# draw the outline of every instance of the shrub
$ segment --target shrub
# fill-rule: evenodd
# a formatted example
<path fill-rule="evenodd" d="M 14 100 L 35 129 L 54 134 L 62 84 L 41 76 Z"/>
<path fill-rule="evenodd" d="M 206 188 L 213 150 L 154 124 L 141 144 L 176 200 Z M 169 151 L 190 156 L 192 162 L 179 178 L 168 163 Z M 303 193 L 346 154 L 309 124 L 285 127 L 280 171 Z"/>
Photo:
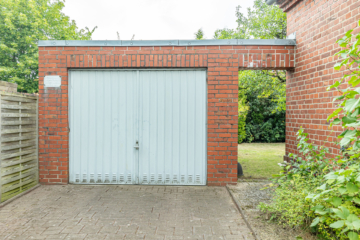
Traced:
<path fill-rule="evenodd" d="M 318 147 L 308 142 L 307 134 L 301 127 L 297 134 L 297 136 L 299 153 L 306 157 L 303 157 L 292 155 L 292 161 L 280 164 L 283 169 L 278 175 L 274 175 L 274 184 L 271 186 L 274 187 L 274 197 L 272 203 L 268 205 L 264 204 L 260 205 L 261 210 L 270 213 L 275 220 L 284 225 L 292 227 L 299 227 L 309 225 L 314 215 L 312 208 L 315 206 L 315 202 L 308 201 L 306 197 L 310 194 L 320 185 L 325 181 L 320 176 L 329 171 L 328 166 L 329 160 L 325 158 L 326 153 L 328 153 L 328 149 L 324 147 Z"/>
<path fill-rule="evenodd" d="M 245 124 L 246 118 L 246 112 L 239 112 L 238 123 L 238 142 L 239 144 L 243 142 L 243 141 L 246 137 L 246 128 L 245 130 L 246 122 Z"/>
<path fill-rule="evenodd" d="M 360 220 L 359 218 L 360 214 L 360 193 L 359 189 L 360 183 L 360 168 L 359 164 L 354 164 L 334 172 L 330 172 L 324 176 L 325 183 L 315 189 L 317 190 L 310 194 L 306 198 L 320 203 L 312 208 L 315 212 L 316 218 L 313 219 L 311 226 L 313 227 L 317 227 L 321 233 L 327 232 L 328 237 L 332 235 L 344 239 L 359 240 Z"/>
<path fill-rule="evenodd" d="M 246 119 L 247 115 L 248 107 L 246 104 L 246 96 L 243 91 L 239 91 L 238 98 L 238 138 L 238 142 L 239 144 L 243 142 L 243 141 L 246 137 L 246 128 L 245 130 L 246 123 Z"/>
<path fill-rule="evenodd" d="M 277 106 L 277 102 L 273 100 L 276 98 L 273 93 L 269 96 L 263 96 L 258 93 L 254 92 L 246 95 L 247 100 L 247 104 L 249 108 L 246 119 L 246 137 L 243 141 L 250 142 L 285 142 L 285 110 L 276 110 Z"/>
<path fill-rule="evenodd" d="M 299 174 L 296 174 L 291 177 L 291 180 L 287 179 L 278 179 L 276 182 L 274 192 L 274 196 L 271 204 L 267 204 L 261 203 L 259 207 L 264 212 L 268 212 L 271 216 L 270 220 L 276 220 L 279 224 L 293 228 L 302 227 L 310 224 L 312 219 L 313 214 L 310 209 L 315 205 L 310 201 L 306 200 L 306 197 L 318 186 L 319 182 L 319 178 L 313 178 L 309 181 L 306 177 Z"/>

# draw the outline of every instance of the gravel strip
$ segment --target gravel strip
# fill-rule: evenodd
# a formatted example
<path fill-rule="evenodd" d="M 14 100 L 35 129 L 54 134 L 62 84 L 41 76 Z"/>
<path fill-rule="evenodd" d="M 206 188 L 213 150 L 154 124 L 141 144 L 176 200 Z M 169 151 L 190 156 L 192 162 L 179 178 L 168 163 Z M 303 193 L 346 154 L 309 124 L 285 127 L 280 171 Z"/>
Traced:
<path fill-rule="evenodd" d="M 242 212 L 258 238 L 262 240 L 294 240 L 298 236 L 302 237 L 305 240 L 315 240 L 316 238 L 309 233 L 301 230 L 302 229 L 296 229 L 286 228 L 273 222 L 269 222 L 269 217 L 266 213 L 262 213 L 258 207 L 261 202 L 266 203 L 270 203 L 272 198 L 272 194 L 273 190 L 269 189 L 265 189 L 271 182 L 266 180 L 250 179 L 239 179 L 238 183 L 237 185 L 227 186 L 240 205 Z"/>

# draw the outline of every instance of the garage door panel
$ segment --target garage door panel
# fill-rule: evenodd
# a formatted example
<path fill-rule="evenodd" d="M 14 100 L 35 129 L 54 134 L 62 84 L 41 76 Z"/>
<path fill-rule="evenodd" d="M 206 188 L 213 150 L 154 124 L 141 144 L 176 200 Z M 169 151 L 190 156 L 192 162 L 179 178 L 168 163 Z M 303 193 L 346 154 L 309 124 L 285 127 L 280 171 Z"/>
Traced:
<path fill-rule="evenodd" d="M 165 150 L 166 152 L 165 143 L 165 134 L 166 128 L 165 121 L 165 117 L 167 114 L 165 111 L 165 103 L 166 101 L 165 96 L 166 96 L 165 92 L 166 74 L 159 74 L 159 71 L 157 71 L 155 77 L 157 85 L 157 100 L 156 98 L 157 106 L 157 112 L 162 114 L 157 114 L 156 122 L 157 128 L 156 136 L 157 140 L 156 148 L 157 150 L 157 158 L 153 159 L 156 161 L 157 169 L 157 173 L 162 175 L 161 180 L 161 184 L 165 183 L 166 176 L 165 165 Z M 158 180 L 160 184 L 160 179 L 158 179 Z"/>
<path fill-rule="evenodd" d="M 81 168 L 81 150 L 79 151 L 72 147 L 71 149 L 70 147 L 70 156 L 74 157 L 72 158 L 78 160 L 71 163 L 74 165 L 72 167 L 73 169 L 77 169 Z M 73 130 L 69 133 L 73 136 L 81 136 L 81 118 L 79 117 L 72 121 L 72 123 L 70 127 L 70 131 L 71 129 Z M 81 99 L 81 95 L 76 95 L 71 98 L 71 104 L 72 108 L 71 108 L 73 112 L 81 112 L 81 105 L 77 103 L 79 103 L 79 99 Z M 75 146 L 79 146 L 79 150 L 81 146 L 81 137 L 76 137 L 78 138 L 71 138 L 72 144 Z M 72 180 L 71 177 L 76 178 L 78 182 L 82 181 L 83 176 L 81 176 L 81 172 L 77 172 L 70 176 L 70 181 Z M 78 81 L 74 82 L 72 87 L 76 89 L 80 89 L 81 87 L 81 83 L 82 82 Z M 73 77 L 75 78 L 79 78 L 79 74 L 74 72 Z"/>
<path fill-rule="evenodd" d="M 205 184 L 205 154 L 199 154 L 198 151 L 204 151 L 205 142 L 205 138 L 195 139 L 198 133 L 204 134 L 206 126 L 205 112 L 201 111 L 200 107 L 204 107 L 206 87 L 205 71 L 141 71 L 140 74 L 141 97 L 140 108 L 143 113 L 140 117 L 140 132 L 139 167 L 140 184 L 162 184 L 201 185 Z M 200 141 L 196 146 L 195 141 Z M 195 87 L 199 87 L 197 92 Z"/>
<path fill-rule="evenodd" d="M 188 135 L 189 133 L 187 128 L 188 120 L 188 84 L 188 77 L 186 72 L 180 72 L 181 79 L 180 80 L 180 100 L 179 104 L 180 108 L 180 119 L 179 124 L 180 130 L 179 128 L 180 136 L 180 151 L 179 149 L 180 155 L 179 173 L 180 179 L 180 183 L 183 184 L 187 182 L 188 182 L 188 177 L 187 175 L 189 174 L 187 170 L 188 160 L 188 145 L 187 141 Z"/>
<path fill-rule="evenodd" d="M 174 133 L 178 124 L 178 118 L 176 114 L 174 114 L 175 109 L 174 106 L 174 98 L 176 98 L 176 94 L 173 90 L 175 86 L 174 85 L 173 74 L 170 72 L 166 72 L 166 79 L 164 82 L 164 87 L 165 91 L 164 98 L 164 109 L 165 113 L 164 120 L 164 165 L 165 171 L 164 169 L 165 175 L 165 184 L 177 184 L 177 181 L 174 180 L 174 174 L 178 175 L 178 172 L 174 171 L 174 166 L 178 166 L 179 159 L 178 155 L 174 154 L 175 148 L 174 150 L 174 145 L 178 145 L 178 141 L 176 141 L 176 133 Z M 171 161 L 168 160 L 171 159 Z"/>
<path fill-rule="evenodd" d="M 195 165 L 194 170 L 195 181 L 198 181 L 199 176 L 202 176 L 203 178 L 201 182 L 205 183 L 207 174 L 206 169 L 207 165 L 206 163 L 207 143 L 206 134 L 207 128 L 206 124 L 207 120 L 207 111 L 206 113 L 207 105 L 206 85 L 205 88 L 202 79 L 207 76 L 203 76 L 207 73 L 201 72 L 196 72 L 196 77 L 195 92 L 198 93 L 199 91 L 203 94 L 195 94 L 195 127 L 196 134 L 195 135 L 194 142 L 195 154 L 194 152 L 195 159 L 204 159 L 204 164 L 200 161 L 195 161 L 194 165 Z M 203 89 L 203 91 L 200 90 Z"/>
<path fill-rule="evenodd" d="M 136 71 L 71 71 L 70 82 L 70 182 L 80 184 L 136 184 L 135 174 L 136 170 L 135 161 L 135 151 L 133 147 L 135 139 L 134 125 L 135 119 L 135 111 L 136 85 L 135 79 L 137 75 Z"/>
<path fill-rule="evenodd" d="M 134 121 L 135 123 L 136 103 L 136 82 L 133 80 L 136 79 L 136 72 L 124 72 L 121 74 L 112 74 L 111 83 L 111 94 L 107 94 L 111 97 L 111 111 L 112 117 L 111 128 L 109 128 L 112 141 L 111 142 L 111 153 L 112 151 L 111 162 L 108 172 L 110 172 L 112 181 L 116 179 L 118 183 L 136 183 L 135 149 L 133 148 L 135 140 L 135 128 Z"/>
<path fill-rule="evenodd" d="M 196 93 L 196 88 L 195 88 L 197 80 L 196 79 L 196 71 L 190 79 L 190 75 L 187 79 L 187 113 L 188 111 L 187 120 L 187 129 L 186 131 L 188 136 L 186 140 L 187 144 L 187 156 L 188 162 L 187 166 L 188 180 L 191 183 L 195 183 L 196 173 L 196 164 L 197 162 L 195 156 L 196 150 L 195 146 L 196 130 L 195 126 L 196 122 L 199 122 L 199 119 L 196 119 L 196 103 L 195 99 Z"/>
<path fill-rule="evenodd" d="M 87 173 L 96 173 L 97 165 L 95 164 L 87 164 L 87 160 L 92 163 L 96 163 L 97 153 L 96 149 L 97 143 L 96 131 L 97 122 L 101 121 L 97 119 L 100 115 L 98 112 L 99 107 L 97 106 L 98 102 L 97 103 L 96 98 L 100 96 L 90 97 L 91 94 L 93 96 L 99 92 L 97 84 L 96 74 L 87 73 L 88 84 L 84 84 L 82 80 L 81 82 L 84 87 L 82 92 L 88 90 L 90 94 L 84 99 L 88 99 L 88 114 L 83 120 L 88 119 L 88 124 L 83 124 L 82 123 L 83 127 L 87 127 L 86 131 L 88 135 L 85 139 L 88 145 L 81 150 L 85 155 L 85 151 L 87 154 L 82 160 L 82 165 L 87 167 L 87 171 L 82 173 L 87 175 L 85 175 L 86 182 L 90 182 L 90 179 L 95 179 L 92 177 Z M 80 105 L 81 101 L 76 100 L 76 105 Z M 91 120 L 90 119 L 95 116 L 95 119 Z M 90 134 L 90 131 L 93 131 L 94 133 Z M 75 130 L 75 126 L 71 129 Z M 71 96 L 70 99 L 74 99 Z"/>
<path fill-rule="evenodd" d="M 145 118 L 149 119 L 151 110 L 151 102 L 149 101 L 151 94 L 151 88 L 150 79 L 142 79 L 142 76 L 140 76 L 140 85 L 139 83 L 140 90 L 140 94 L 139 115 L 140 119 Z M 150 159 L 150 121 L 140 121 L 139 124 L 140 132 L 139 130 L 139 145 L 143 152 L 142 157 Z M 149 181 L 149 177 L 147 173 L 149 172 L 150 164 L 150 160 L 139 165 L 139 171 L 143 173 L 139 175 L 139 182 L 141 183 Z M 145 157 L 145 152 L 147 154 Z"/>
<path fill-rule="evenodd" d="M 107 72 L 103 72 L 103 79 L 99 80 L 108 83 L 104 84 L 103 91 L 103 101 L 100 101 L 103 103 L 102 110 L 102 121 L 103 125 L 102 130 L 101 136 L 102 150 L 102 155 L 98 157 L 104 161 L 99 161 L 102 167 L 101 176 L 98 177 L 98 182 L 104 182 L 108 183 L 110 180 L 112 157 L 116 158 L 118 156 L 111 156 L 111 141 L 113 133 L 112 124 L 114 120 L 112 113 L 112 98 L 116 98 L 116 94 L 115 96 L 111 94 L 111 89 L 114 88 L 112 78 L 113 72 L 105 71 Z M 114 131 L 114 134 L 119 134 L 118 132 Z"/>
<path fill-rule="evenodd" d="M 181 119 L 180 108 L 181 96 L 180 91 L 181 83 L 180 80 L 182 79 L 175 75 L 170 78 L 171 79 L 172 97 L 170 97 L 172 104 L 172 120 L 170 120 L 172 124 L 172 130 L 171 141 L 168 142 L 171 146 L 172 158 L 171 164 L 172 162 L 171 170 L 173 177 L 171 181 L 174 184 L 180 184 L 180 153 L 181 155 L 180 149 L 181 147 L 180 142 L 180 133 L 181 135 L 180 126 L 180 117 Z"/>

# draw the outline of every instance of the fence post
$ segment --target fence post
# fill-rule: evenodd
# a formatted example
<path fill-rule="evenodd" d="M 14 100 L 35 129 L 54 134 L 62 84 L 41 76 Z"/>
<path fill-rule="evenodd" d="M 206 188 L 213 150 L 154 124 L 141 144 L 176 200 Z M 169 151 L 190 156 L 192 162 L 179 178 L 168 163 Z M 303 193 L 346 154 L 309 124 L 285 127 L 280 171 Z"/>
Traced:
<path fill-rule="evenodd" d="M 36 104 L 36 121 L 35 119 L 36 127 L 36 160 L 37 158 L 36 165 L 37 163 L 36 167 L 37 171 L 36 178 L 37 185 L 39 182 L 39 150 L 39 112 L 39 97 L 37 97 Z"/>

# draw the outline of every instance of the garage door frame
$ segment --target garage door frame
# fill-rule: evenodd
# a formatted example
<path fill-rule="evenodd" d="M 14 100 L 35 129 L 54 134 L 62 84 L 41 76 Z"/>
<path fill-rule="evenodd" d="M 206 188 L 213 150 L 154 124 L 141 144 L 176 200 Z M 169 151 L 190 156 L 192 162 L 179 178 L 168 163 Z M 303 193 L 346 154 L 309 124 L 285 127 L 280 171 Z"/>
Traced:
<path fill-rule="evenodd" d="M 203 144 L 205 144 L 204 149 L 204 161 L 203 165 L 204 169 L 204 180 L 201 185 L 207 185 L 207 181 L 208 155 L 207 157 L 208 149 L 208 88 L 208 68 L 198 67 L 196 68 L 117 68 L 111 69 L 107 68 L 85 69 L 87 68 L 81 69 L 78 68 L 74 69 L 69 69 L 68 82 L 69 80 L 68 87 L 69 98 L 68 111 L 69 133 L 72 127 L 71 118 L 71 88 L 70 90 L 71 82 L 71 76 L 73 71 L 136 71 L 137 76 L 136 83 L 139 90 L 139 75 L 140 71 L 203 71 L 205 74 L 205 92 L 204 96 L 205 106 L 205 124 L 204 128 L 205 140 Z M 136 180 L 132 184 L 142 184 L 139 181 L 139 161 L 140 163 L 139 154 L 137 150 L 135 160 L 135 169 L 138 169 L 135 172 Z M 69 173 L 70 173 L 71 163 L 71 153 L 71 134 L 69 134 Z M 135 128 L 138 133 L 139 129 L 139 119 L 140 112 L 136 112 L 138 120 L 135 123 L 136 127 Z M 122 184 L 120 183 L 100 183 L 103 184 Z M 180 183 L 178 184 L 165 184 L 168 185 L 185 185 Z M 139 105 L 140 99 L 138 95 L 137 104 Z M 184 184 L 187 185 L 198 185 L 200 184 Z M 71 183 L 70 180 L 70 174 L 68 176 L 69 177 L 68 182 Z M 82 184 L 94 184 L 92 183 L 79 183 Z M 145 185 L 152 185 L 150 182 Z M 136 134 L 139 135 L 139 133 Z"/>

